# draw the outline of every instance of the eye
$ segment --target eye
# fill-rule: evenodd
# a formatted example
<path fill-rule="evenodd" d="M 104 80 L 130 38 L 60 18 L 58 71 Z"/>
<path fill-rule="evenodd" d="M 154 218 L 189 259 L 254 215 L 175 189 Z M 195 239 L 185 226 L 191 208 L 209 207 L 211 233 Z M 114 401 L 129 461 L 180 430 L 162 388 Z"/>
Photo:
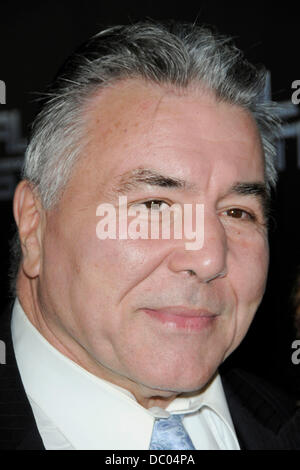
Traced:
<path fill-rule="evenodd" d="M 162 200 L 156 199 L 152 199 L 154 200 L 143 201 L 145 202 L 140 202 L 134 205 L 141 205 L 146 207 L 147 209 L 155 211 L 161 211 L 166 209 L 170 207 L 170 204 Z"/>
<path fill-rule="evenodd" d="M 225 214 L 230 217 L 237 219 L 241 219 L 246 220 L 255 221 L 256 219 L 255 215 L 243 209 L 239 208 L 231 208 L 227 210 L 222 213 Z"/>

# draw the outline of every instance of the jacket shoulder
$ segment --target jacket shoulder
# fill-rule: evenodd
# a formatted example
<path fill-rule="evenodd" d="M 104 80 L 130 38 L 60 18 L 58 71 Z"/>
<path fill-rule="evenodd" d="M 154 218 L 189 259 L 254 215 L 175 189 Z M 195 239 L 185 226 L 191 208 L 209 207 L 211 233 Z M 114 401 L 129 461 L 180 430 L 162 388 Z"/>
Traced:
<path fill-rule="evenodd" d="M 4 342 L 5 346 L 5 360 L 4 364 L 0 364 L 0 449 L 6 450 L 29 449 L 43 450 L 43 446 L 42 441 L 37 428 L 32 410 L 22 383 L 14 353 L 10 327 L 11 319 L 12 306 L 9 306 L 6 310 L 0 313 L 0 340 Z"/>
<path fill-rule="evenodd" d="M 297 414 L 296 402 L 295 397 L 288 396 L 288 394 L 266 380 L 246 371 L 240 369 L 226 370 L 221 375 L 225 393 L 238 437 L 244 448 L 261 450 L 266 449 L 274 450 L 285 449 L 300 449 L 300 428 L 299 411 Z M 297 437 L 291 430 L 299 426 Z"/>

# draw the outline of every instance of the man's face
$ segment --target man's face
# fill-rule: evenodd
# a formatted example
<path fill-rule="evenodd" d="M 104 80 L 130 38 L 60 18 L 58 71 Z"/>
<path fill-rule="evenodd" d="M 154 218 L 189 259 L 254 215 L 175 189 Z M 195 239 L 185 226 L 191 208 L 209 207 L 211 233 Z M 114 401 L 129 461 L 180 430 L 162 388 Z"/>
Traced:
<path fill-rule="evenodd" d="M 66 351 L 77 351 L 72 355 L 82 364 L 86 356 L 98 369 L 99 375 L 134 392 L 138 390 L 192 391 L 204 386 L 224 359 L 236 348 L 245 335 L 263 295 L 268 267 L 268 248 L 262 201 L 255 183 L 264 183 L 264 169 L 260 139 L 253 119 L 243 109 L 224 103 L 217 103 L 212 96 L 195 90 L 182 94 L 132 80 L 101 92 L 93 101 L 86 113 L 88 143 L 57 208 L 47 213 L 38 290 L 39 305 L 49 327 Z M 127 197 L 128 207 L 154 200 L 161 201 L 161 211 L 173 204 L 204 204 L 204 246 L 197 251 L 185 249 L 186 239 L 99 239 L 96 234 L 97 223 L 96 208 L 102 203 L 118 204 L 120 194 Z M 132 176 L 137 168 L 143 175 L 143 170 L 185 182 L 180 186 L 140 180 L 133 183 Z M 246 192 L 245 183 L 255 190 Z"/>

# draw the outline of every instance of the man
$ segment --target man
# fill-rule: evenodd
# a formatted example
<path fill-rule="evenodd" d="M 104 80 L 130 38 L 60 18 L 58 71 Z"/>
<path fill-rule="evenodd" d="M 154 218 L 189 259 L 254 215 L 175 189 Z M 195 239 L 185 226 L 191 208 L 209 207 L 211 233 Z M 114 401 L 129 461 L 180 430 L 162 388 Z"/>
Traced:
<path fill-rule="evenodd" d="M 188 25 L 167 26 L 138 24 L 133 26 L 112 28 L 95 36 L 70 58 L 56 80 L 36 121 L 26 155 L 23 179 L 15 191 L 14 212 L 22 253 L 19 264 L 11 326 L 13 353 L 6 338 L 11 357 L 1 370 L 4 388 L 13 375 L 13 381 L 3 414 L 2 443 L 3 448 L 36 449 L 267 449 L 296 448 L 296 442 L 287 427 L 293 409 L 278 393 L 240 372 L 220 376 L 218 368 L 244 338 L 264 293 L 268 267 L 267 208 L 270 191 L 276 180 L 273 140 L 277 125 L 270 106 L 263 103 L 264 72 L 254 69 L 231 43 L 206 29 Z M 166 229 L 166 213 L 184 223 L 185 232 L 167 237 L 142 229 L 155 212 L 159 230 Z M 114 209 L 106 220 L 106 233 L 100 217 L 109 207 Z M 187 245 L 191 233 L 196 233 L 196 246 Z M 173 434 L 168 430 L 171 422 L 181 427 Z"/>

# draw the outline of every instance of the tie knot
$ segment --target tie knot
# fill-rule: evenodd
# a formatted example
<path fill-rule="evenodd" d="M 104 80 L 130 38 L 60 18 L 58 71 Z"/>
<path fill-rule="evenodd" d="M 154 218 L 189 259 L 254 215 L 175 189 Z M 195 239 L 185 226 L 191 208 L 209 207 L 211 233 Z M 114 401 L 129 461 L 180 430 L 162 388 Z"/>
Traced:
<path fill-rule="evenodd" d="M 160 418 L 155 420 L 150 446 L 150 450 L 194 450 L 194 447 L 190 438 L 188 434 L 183 425 L 182 420 L 183 415 L 179 414 L 173 414 L 167 418 Z"/>

